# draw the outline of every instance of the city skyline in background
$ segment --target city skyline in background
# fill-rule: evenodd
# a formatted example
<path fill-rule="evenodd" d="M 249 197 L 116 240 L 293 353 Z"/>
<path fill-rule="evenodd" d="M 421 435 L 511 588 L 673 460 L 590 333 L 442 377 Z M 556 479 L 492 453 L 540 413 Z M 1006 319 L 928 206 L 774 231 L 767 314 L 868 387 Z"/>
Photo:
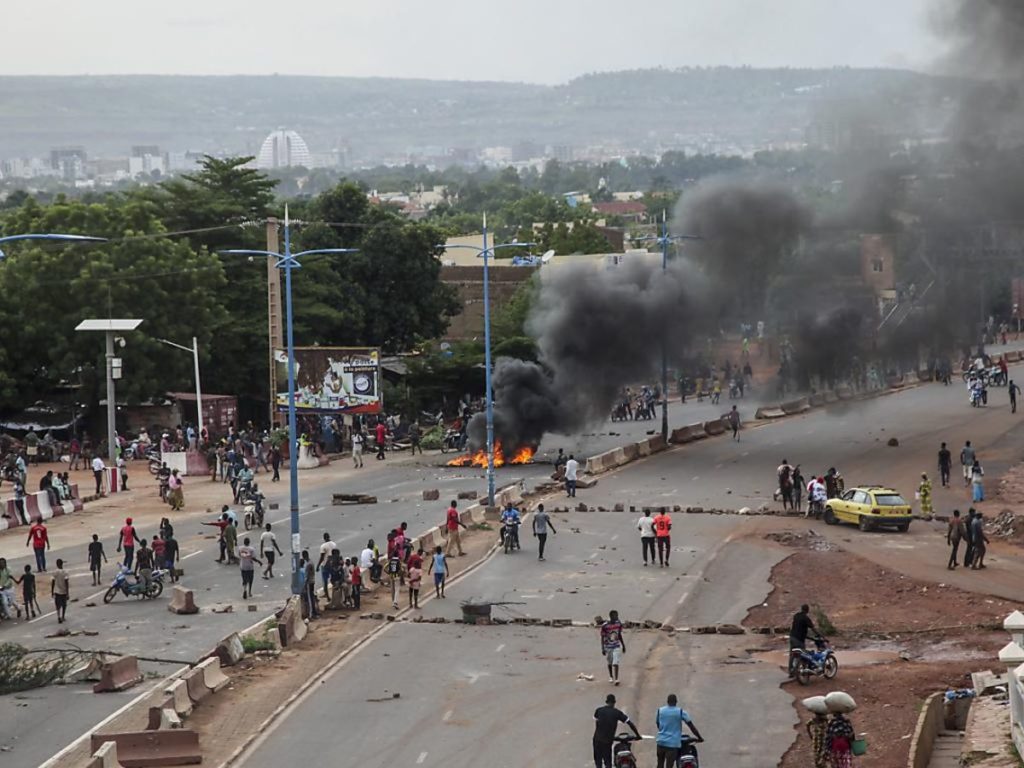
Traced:
<path fill-rule="evenodd" d="M 287 74 L 561 83 L 590 72 L 657 67 L 709 66 L 796 67 L 884 67 L 928 69 L 943 55 L 931 31 L 930 16 L 945 0 L 920 0 L 823 3 L 818 0 L 789 0 L 785 3 L 743 0 L 651 0 L 627 6 L 610 0 L 552 3 L 528 0 L 510 6 L 457 0 L 427 5 L 398 0 L 384 17 L 376 6 L 309 0 L 290 13 L 286 28 L 269 23 L 281 13 L 279 4 L 258 0 L 222 0 L 214 5 L 187 0 L 169 6 L 148 8 L 145 34 L 113 36 L 138 10 L 137 4 L 123 0 L 71 5 L 54 0 L 42 0 L 5 9 L 9 29 L 46 29 L 51 41 L 41 57 L 33 35 L 12 35 L 5 45 L 4 75 L 145 74 Z M 64 20 L 59 26 L 51 23 L 56 15 Z"/>

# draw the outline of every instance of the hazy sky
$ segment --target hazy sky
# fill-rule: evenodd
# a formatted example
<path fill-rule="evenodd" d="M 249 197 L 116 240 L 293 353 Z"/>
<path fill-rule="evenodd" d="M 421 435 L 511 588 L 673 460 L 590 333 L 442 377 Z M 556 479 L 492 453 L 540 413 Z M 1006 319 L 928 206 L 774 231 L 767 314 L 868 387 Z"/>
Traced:
<path fill-rule="evenodd" d="M 935 0 L 479 0 L 175 0 L 36 0 L 4 4 L 0 74 L 158 73 L 163 74 L 301 74 L 518 80 L 559 83 L 586 72 L 657 66 L 707 65 L 802 66 L 924 66 L 938 54 L 926 24 L 926 10 Z"/>

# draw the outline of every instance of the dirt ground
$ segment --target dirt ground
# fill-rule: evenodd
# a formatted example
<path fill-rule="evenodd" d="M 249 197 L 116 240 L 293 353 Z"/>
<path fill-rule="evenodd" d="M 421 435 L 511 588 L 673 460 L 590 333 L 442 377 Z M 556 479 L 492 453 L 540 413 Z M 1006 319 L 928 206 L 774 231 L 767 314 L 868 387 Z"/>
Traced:
<path fill-rule="evenodd" d="M 836 630 L 829 635 L 842 663 L 842 652 L 858 651 L 856 665 L 843 665 L 834 681 L 815 679 L 805 688 L 794 682 L 786 683 L 801 719 L 797 740 L 780 765 L 784 768 L 805 768 L 812 763 L 805 727 L 808 712 L 798 703 L 801 699 L 835 690 L 846 690 L 859 704 L 852 718 L 857 732 L 867 734 L 872 768 L 902 768 L 906 765 L 910 743 L 922 701 L 933 692 L 970 686 L 970 672 L 996 668 L 996 654 L 1008 639 L 1000 623 L 1017 606 L 1008 601 L 982 596 L 944 585 L 917 581 L 884 569 L 850 553 L 821 546 L 816 537 L 805 535 L 785 538 L 782 543 L 795 549 L 793 554 L 773 569 L 773 591 L 763 605 L 752 607 L 745 623 L 747 627 L 788 626 L 802 601 L 812 603 L 812 618 L 819 606 Z M 785 651 L 786 635 L 765 639 L 765 648 Z"/>

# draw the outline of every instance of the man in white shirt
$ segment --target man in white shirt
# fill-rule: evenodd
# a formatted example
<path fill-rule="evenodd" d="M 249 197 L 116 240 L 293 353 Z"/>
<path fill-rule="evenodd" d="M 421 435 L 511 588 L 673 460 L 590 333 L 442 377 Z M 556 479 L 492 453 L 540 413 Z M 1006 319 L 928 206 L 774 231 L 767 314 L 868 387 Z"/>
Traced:
<path fill-rule="evenodd" d="M 272 532 L 270 523 L 266 523 L 264 532 L 260 534 L 259 547 L 264 556 L 266 566 L 262 575 L 263 579 L 269 579 L 273 577 L 272 567 L 275 561 L 275 554 L 284 555 L 276 541 L 276 536 Z"/>
<path fill-rule="evenodd" d="M 573 498 L 576 496 L 576 488 L 578 469 L 579 465 L 571 453 L 565 465 L 565 481 L 567 496 Z"/>
<path fill-rule="evenodd" d="M 651 564 L 655 558 L 655 547 L 656 535 L 654 525 L 654 521 L 651 515 L 651 511 L 649 508 L 644 511 L 644 515 L 639 520 L 637 526 L 641 536 L 642 547 L 644 566 L 648 566 L 648 551 L 649 551 Z"/>
<path fill-rule="evenodd" d="M 330 568 L 321 568 L 331 556 L 333 550 L 337 548 L 337 544 L 332 540 L 330 534 L 326 532 L 323 535 L 323 542 L 320 546 L 319 553 L 319 559 L 315 570 L 321 571 L 321 576 L 324 592 L 325 599 L 329 599 L 328 587 L 331 573 Z"/>
<path fill-rule="evenodd" d="M 103 495 L 103 478 L 106 467 L 101 457 L 97 453 L 92 460 L 92 468 L 96 484 L 96 496 Z"/>

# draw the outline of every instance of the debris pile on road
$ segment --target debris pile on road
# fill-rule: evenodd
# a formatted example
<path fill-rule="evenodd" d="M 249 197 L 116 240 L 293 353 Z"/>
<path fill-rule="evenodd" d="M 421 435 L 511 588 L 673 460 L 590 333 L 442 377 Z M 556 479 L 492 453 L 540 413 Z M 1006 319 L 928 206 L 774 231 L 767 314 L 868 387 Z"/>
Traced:
<path fill-rule="evenodd" d="M 1015 533 L 1017 528 L 1015 515 L 1010 509 L 1004 509 L 993 519 L 986 521 L 985 527 L 988 534 L 1004 538 L 1012 537 Z"/>
<path fill-rule="evenodd" d="M 784 531 L 766 534 L 765 538 L 780 544 L 784 546 L 821 552 L 838 551 L 839 548 L 827 539 L 819 535 L 814 530 L 810 530 L 805 533 L 790 531 Z"/>

